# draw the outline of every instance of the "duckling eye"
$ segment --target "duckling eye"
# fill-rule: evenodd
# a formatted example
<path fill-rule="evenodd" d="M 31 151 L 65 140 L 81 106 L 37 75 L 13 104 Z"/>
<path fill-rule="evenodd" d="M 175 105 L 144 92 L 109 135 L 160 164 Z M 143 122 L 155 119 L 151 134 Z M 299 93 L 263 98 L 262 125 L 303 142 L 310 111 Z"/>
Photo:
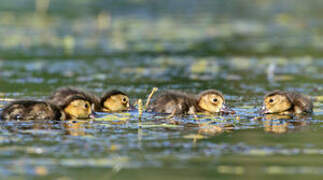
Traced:
<path fill-rule="evenodd" d="M 127 99 L 124 97 L 122 100 L 124 103 L 127 102 Z"/>
<path fill-rule="evenodd" d="M 88 104 L 85 104 L 84 107 L 87 108 L 89 107 Z"/>
<path fill-rule="evenodd" d="M 219 100 L 217 98 L 213 98 L 212 100 L 213 102 L 217 102 Z"/>
<path fill-rule="evenodd" d="M 272 99 L 269 100 L 270 104 L 271 103 L 275 101 Z"/>

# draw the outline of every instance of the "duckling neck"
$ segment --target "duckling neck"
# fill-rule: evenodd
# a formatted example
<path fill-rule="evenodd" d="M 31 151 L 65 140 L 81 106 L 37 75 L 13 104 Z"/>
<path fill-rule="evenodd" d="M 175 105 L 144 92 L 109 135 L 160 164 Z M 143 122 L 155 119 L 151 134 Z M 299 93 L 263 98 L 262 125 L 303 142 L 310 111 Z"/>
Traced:
<path fill-rule="evenodd" d="M 293 108 L 290 109 L 279 113 L 277 114 L 281 115 L 292 115 L 293 113 Z"/>
<path fill-rule="evenodd" d="M 198 107 L 196 112 L 201 113 L 208 115 L 211 115 L 212 113 L 199 107 Z"/>
<path fill-rule="evenodd" d="M 207 106 L 203 101 L 199 101 L 199 103 L 197 100 L 197 103 L 196 108 L 197 112 L 205 113 L 208 112 L 205 108 L 205 106 Z"/>
<path fill-rule="evenodd" d="M 65 113 L 65 120 L 67 120 L 78 119 L 73 116 L 67 113 Z"/>
<path fill-rule="evenodd" d="M 61 110 L 59 113 L 59 120 L 66 120 L 67 118 L 67 116 L 65 112 Z"/>
<path fill-rule="evenodd" d="M 106 107 L 102 107 L 101 110 L 101 112 L 112 112 L 112 110 Z"/>

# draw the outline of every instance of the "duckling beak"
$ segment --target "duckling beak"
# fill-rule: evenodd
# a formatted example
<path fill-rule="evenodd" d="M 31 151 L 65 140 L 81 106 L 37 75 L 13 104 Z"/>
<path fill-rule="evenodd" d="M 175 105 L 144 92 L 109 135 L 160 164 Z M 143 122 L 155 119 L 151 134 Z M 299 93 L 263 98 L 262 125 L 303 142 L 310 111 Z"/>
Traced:
<path fill-rule="evenodd" d="M 90 119 L 95 119 L 96 117 L 95 118 L 96 114 L 95 112 L 92 112 L 89 116 Z"/>
<path fill-rule="evenodd" d="M 270 112 L 266 109 L 265 105 L 263 105 L 260 111 L 260 114 L 268 114 Z"/>
<path fill-rule="evenodd" d="M 131 104 L 130 104 L 127 106 L 128 110 L 132 111 L 130 110 L 135 110 L 135 106 L 134 106 Z"/>
<path fill-rule="evenodd" d="M 111 111 L 107 108 L 104 108 L 103 106 L 102 111 L 103 112 L 109 112 Z"/>
<path fill-rule="evenodd" d="M 229 107 L 224 104 L 223 103 L 221 110 L 220 108 L 220 112 L 226 113 L 235 114 L 235 113 L 234 109 L 233 111 L 232 108 Z"/>

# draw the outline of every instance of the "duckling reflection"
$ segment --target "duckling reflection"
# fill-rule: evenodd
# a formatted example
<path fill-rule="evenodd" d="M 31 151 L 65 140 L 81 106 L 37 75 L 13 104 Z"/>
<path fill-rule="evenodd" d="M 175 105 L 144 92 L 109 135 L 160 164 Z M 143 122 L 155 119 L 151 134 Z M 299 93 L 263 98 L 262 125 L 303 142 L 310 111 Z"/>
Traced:
<path fill-rule="evenodd" d="M 32 119 L 33 120 L 27 121 L 28 120 L 10 121 L 11 122 L 3 121 L 1 123 L 1 128 L 6 130 L 11 133 L 18 134 L 28 134 L 45 136 L 50 135 L 50 136 L 57 135 L 58 131 L 60 131 L 62 127 L 60 123 L 64 121 L 39 120 L 36 120 Z"/>
<path fill-rule="evenodd" d="M 20 101 L 15 101 L 6 106 L 3 110 L 1 114 L 1 119 L 4 120 L 65 120 L 66 116 L 65 112 L 55 105 L 47 102 L 42 101 L 26 100 L 18 100 Z"/>
<path fill-rule="evenodd" d="M 293 129 L 302 127 L 307 125 L 307 117 L 305 116 L 298 116 L 299 118 L 301 117 L 302 119 L 295 118 L 295 116 L 289 115 L 269 114 L 267 114 L 264 116 L 265 118 L 263 122 L 265 132 L 270 132 L 280 134 L 288 132 L 289 128 L 293 128 Z"/>
<path fill-rule="evenodd" d="M 266 132 L 270 132 L 278 134 L 286 133 L 288 130 L 288 125 L 287 121 L 283 120 L 265 120 L 264 122 L 263 120 L 264 130 Z"/>
<path fill-rule="evenodd" d="M 264 116 L 266 120 L 286 120 L 293 119 L 293 116 L 290 114 L 265 114 Z"/>
<path fill-rule="evenodd" d="M 101 112 L 118 112 L 130 110 L 130 104 L 129 97 L 124 93 L 118 90 L 111 90 L 103 95 L 100 99 L 99 104 L 101 106 L 96 106 L 96 111 Z"/>
<path fill-rule="evenodd" d="M 85 125 L 89 124 L 88 123 L 87 121 L 78 121 L 72 120 L 70 121 L 64 122 L 65 133 L 66 135 L 77 136 L 83 136 L 88 135 L 85 130 Z"/>
<path fill-rule="evenodd" d="M 216 90 L 207 90 L 202 92 L 198 95 L 188 94 L 183 92 L 173 91 L 167 91 L 159 95 L 151 104 L 148 109 L 148 111 L 163 113 L 168 113 L 172 115 L 177 115 L 194 114 L 198 112 L 207 113 L 217 113 L 221 112 L 226 113 L 234 113 L 234 111 L 229 108 L 225 105 L 225 100 L 223 94 Z"/>
<path fill-rule="evenodd" d="M 288 114 L 311 113 L 313 112 L 313 105 L 312 100 L 308 97 L 299 93 L 295 92 L 286 92 L 284 91 L 276 90 L 265 95 L 264 100 L 264 105 L 262 109 L 262 113 L 267 114 L 271 113 Z"/>
<path fill-rule="evenodd" d="M 221 127 L 217 125 L 211 124 L 201 124 L 199 127 L 198 133 L 200 134 L 209 135 L 215 135 L 223 133 L 226 130 L 225 127 Z"/>

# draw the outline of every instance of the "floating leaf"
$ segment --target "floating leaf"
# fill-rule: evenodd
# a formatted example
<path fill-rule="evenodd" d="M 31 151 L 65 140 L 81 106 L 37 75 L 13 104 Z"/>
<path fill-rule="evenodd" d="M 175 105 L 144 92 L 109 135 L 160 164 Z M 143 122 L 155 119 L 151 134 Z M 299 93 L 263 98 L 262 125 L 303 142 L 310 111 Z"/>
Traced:
<path fill-rule="evenodd" d="M 199 131 L 199 133 L 207 134 L 208 135 L 212 135 L 223 132 L 223 128 L 220 127 L 216 125 L 201 125 Z"/>
<path fill-rule="evenodd" d="M 318 101 L 323 102 L 323 96 L 315 96 L 315 100 Z"/>
<path fill-rule="evenodd" d="M 239 166 L 218 166 L 217 170 L 218 170 L 219 173 L 232 174 L 242 174 L 246 171 L 245 170 L 243 167 Z"/>
<path fill-rule="evenodd" d="M 44 176 L 48 174 L 48 169 L 46 167 L 42 166 L 38 166 L 36 167 L 35 168 L 35 174 L 37 175 Z"/>
<path fill-rule="evenodd" d="M 290 75 L 276 75 L 274 78 L 275 80 L 280 81 L 289 81 L 294 79 L 294 77 Z"/>
<path fill-rule="evenodd" d="M 162 124 L 143 124 L 142 127 L 145 128 L 161 127 L 168 128 L 174 128 L 183 127 L 181 126 L 172 124 L 168 124 L 164 123 Z"/>
<path fill-rule="evenodd" d="M 130 113 L 121 113 L 119 114 L 110 114 L 105 116 L 101 118 L 97 118 L 94 120 L 101 121 L 125 121 L 129 120 L 130 116 Z"/>
<path fill-rule="evenodd" d="M 202 135 L 198 134 L 191 134 L 183 136 L 185 139 L 205 139 L 206 137 Z"/>
<path fill-rule="evenodd" d="M 265 156 L 269 154 L 269 152 L 261 149 L 251 149 L 249 152 L 250 155 Z"/>

